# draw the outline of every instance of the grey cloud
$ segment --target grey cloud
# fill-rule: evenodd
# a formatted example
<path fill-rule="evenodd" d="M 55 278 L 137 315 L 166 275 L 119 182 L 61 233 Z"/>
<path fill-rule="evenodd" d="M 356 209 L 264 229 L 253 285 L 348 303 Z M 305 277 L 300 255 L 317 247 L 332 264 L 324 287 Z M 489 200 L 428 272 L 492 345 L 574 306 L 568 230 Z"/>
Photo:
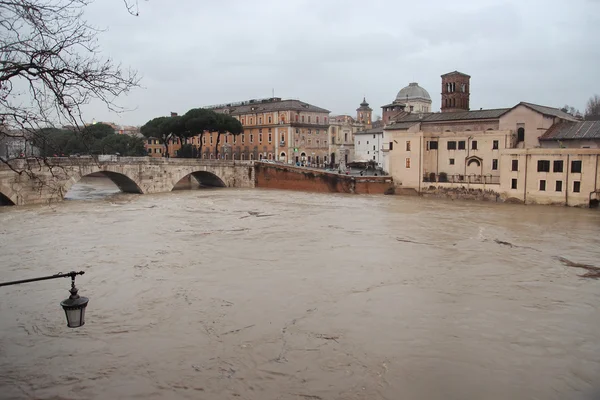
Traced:
<path fill-rule="evenodd" d="M 116 118 L 95 104 L 85 109 L 88 119 L 120 119 L 125 123 L 140 124 L 155 116 L 209 104 L 270 96 L 274 87 L 276 95 L 286 98 L 299 98 L 338 113 L 353 113 L 364 94 L 376 111 L 394 98 L 398 90 L 412 81 L 417 81 L 431 93 L 434 109 L 439 109 L 440 74 L 457 69 L 472 75 L 472 107 L 507 107 L 523 99 L 557 107 L 567 103 L 582 109 L 589 95 L 600 92 L 600 82 L 595 69 L 600 63 L 600 3 L 592 0 L 574 0 L 568 3 L 559 0 L 497 1 L 463 0 L 426 0 L 412 4 L 395 0 L 285 0 L 222 0 L 218 2 L 207 0 L 158 0 L 140 1 L 140 17 L 128 16 L 118 0 L 97 0 L 89 10 L 88 18 L 97 25 L 109 27 L 101 37 L 100 44 L 105 54 L 138 70 L 143 77 L 143 87 L 118 102 L 136 110 Z"/>

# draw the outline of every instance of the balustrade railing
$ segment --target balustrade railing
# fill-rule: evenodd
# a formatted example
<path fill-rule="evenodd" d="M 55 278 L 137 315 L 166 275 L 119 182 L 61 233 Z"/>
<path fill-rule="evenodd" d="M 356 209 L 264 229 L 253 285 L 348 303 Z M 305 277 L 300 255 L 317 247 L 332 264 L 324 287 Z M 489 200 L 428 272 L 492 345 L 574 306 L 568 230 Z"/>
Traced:
<path fill-rule="evenodd" d="M 428 183 L 452 183 L 475 184 L 500 184 L 500 176 L 498 175 L 486 174 L 482 175 L 472 174 L 448 174 L 442 173 L 438 174 L 432 173 L 425 173 L 423 176 L 423 182 Z"/>

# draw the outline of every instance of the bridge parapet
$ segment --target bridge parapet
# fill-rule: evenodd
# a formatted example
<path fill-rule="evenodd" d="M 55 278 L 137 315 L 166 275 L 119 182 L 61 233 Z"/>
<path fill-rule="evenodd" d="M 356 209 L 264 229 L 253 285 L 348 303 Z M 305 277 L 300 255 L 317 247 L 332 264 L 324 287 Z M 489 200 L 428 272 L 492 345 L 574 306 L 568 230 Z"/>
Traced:
<path fill-rule="evenodd" d="M 252 161 L 192 159 L 176 159 L 141 157 L 110 157 L 60 157 L 41 160 L 35 159 L 19 159 L 10 161 L 10 167 L 0 162 L 0 192 L 14 204 L 40 204 L 62 200 L 70 188 L 84 176 L 99 172 L 108 177 L 123 191 L 137 193 L 157 193 L 171 191 L 180 180 L 191 175 L 204 184 L 231 187 L 255 187 L 254 165 Z"/>

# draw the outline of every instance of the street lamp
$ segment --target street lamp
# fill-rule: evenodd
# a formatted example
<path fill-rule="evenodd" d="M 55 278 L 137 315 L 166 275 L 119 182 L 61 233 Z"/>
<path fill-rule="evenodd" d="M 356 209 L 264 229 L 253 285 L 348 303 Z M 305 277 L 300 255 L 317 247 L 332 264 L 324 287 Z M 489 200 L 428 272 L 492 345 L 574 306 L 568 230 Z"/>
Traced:
<path fill-rule="evenodd" d="M 68 273 L 59 273 L 54 275 L 36 278 L 0 283 L 0 286 L 7 286 L 38 281 L 60 278 L 67 277 L 71 277 L 71 282 L 70 297 L 64 300 L 60 303 L 65 313 L 67 321 L 67 326 L 71 328 L 77 328 L 84 325 L 85 310 L 90 299 L 78 295 L 78 290 L 75 286 L 75 279 L 76 275 L 82 275 L 86 272 L 82 271 L 78 272 L 73 271 Z"/>

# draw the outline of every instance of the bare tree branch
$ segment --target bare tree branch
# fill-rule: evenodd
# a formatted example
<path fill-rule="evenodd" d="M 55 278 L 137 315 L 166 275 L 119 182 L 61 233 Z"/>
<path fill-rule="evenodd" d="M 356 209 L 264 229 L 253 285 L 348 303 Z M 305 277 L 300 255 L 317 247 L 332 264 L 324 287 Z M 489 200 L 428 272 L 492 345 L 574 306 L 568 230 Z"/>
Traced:
<path fill-rule="evenodd" d="M 101 56 L 97 41 L 100 30 L 88 24 L 83 17 L 84 10 L 93 0 L 0 0 L 0 144 L 10 140 L 21 140 L 26 147 L 45 138 L 39 137 L 43 129 L 68 125 L 72 127 L 73 135 L 79 135 L 84 124 L 81 108 L 92 101 L 102 101 L 111 111 L 120 112 L 125 110 L 114 102 L 118 97 L 128 92 L 139 84 L 137 73 Z M 128 12 L 137 14 L 137 1 L 124 0 Z M 14 156 L 7 151 L 6 157 L 0 157 L 2 162 L 9 164 Z M 43 159 L 34 164 L 38 166 L 51 166 Z"/>

